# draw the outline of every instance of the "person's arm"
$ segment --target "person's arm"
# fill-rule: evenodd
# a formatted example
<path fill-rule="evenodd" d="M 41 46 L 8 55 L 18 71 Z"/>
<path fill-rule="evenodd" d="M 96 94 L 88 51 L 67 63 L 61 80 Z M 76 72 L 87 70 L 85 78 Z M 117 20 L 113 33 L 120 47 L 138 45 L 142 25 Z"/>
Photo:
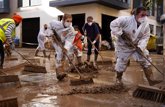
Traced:
<path fill-rule="evenodd" d="M 123 29 L 122 29 L 125 25 L 127 22 L 127 18 L 125 17 L 120 17 L 114 20 L 110 23 L 111 34 L 112 34 L 118 37 L 122 35 L 123 33 Z"/>
<path fill-rule="evenodd" d="M 86 29 L 86 24 L 84 24 L 84 27 L 83 25 L 82 30 L 85 36 L 87 35 L 85 33 L 87 32 L 85 31 Z"/>
<path fill-rule="evenodd" d="M 138 46 L 143 52 L 145 50 L 150 37 L 150 29 L 148 24 L 147 27 L 146 27 L 144 32 L 142 32 L 143 35 L 141 39 L 139 40 L 137 48 Z"/>
<path fill-rule="evenodd" d="M 94 41 L 93 42 L 94 45 L 98 39 L 99 41 L 100 35 L 99 29 L 96 23 L 94 23 L 95 34 L 97 35 Z"/>
<path fill-rule="evenodd" d="M 7 39 L 7 43 L 12 43 L 12 33 L 15 29 L 15 24 L 9 24 L 9 25 L 5 32 L 5 35 Z"/>
<path fill-rule="evenodd" d="M 45 32 L 43 27 L 41 30 L 40 28 L 39 35 L 41 35 L 42 37 L 46 37 L 47 36 L 46 31 Z"/>

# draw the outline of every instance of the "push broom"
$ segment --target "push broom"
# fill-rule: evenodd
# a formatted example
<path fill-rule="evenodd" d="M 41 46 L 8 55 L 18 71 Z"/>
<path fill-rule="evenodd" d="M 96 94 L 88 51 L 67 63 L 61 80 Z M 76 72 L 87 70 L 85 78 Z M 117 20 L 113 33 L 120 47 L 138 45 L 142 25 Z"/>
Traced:
<path fill-rule="evenodd" d="M 62 44 L 61 39 L 57 32 L 54 30 L 53 31 L 54 35 L 53 36 L 54 41 L 56 42 L 59 47 L 60 45 L 60 47 L 64 52 L 64 54 L 70 63 L 75 69 L 79 75 L 79 79 L 70 79 L 70 85 L 74 85 L 72 86 L 78 85 L 89 84 L 94 83 L 92 78 L 88 77 L 83 77 L 80 72 L 79 70 L 73 63 L 67 54 L 64 50 L 65 50 Z"/>
<path fill-rule="evenodd" d="M 33 65 L 28 59 L 24 57 L 21 53 L 14 49 L 15 52 L 19 54 L 22 58 L 26 60 L 29 64 L 25 65 L 24 67 L 24 71 L 26 71 L 36 73 L 47 73 L 46 68 L 43 66 Z"/>
<path fill-rule="evenodd" d="M 135 97 L 139 98 L 153 101 L 161 103 L 165 103 L 165 90 L 157 88 L 158 87 L 148 86 L 142 85 L 138 85 L 138 86 L 133 93 L 133 97 Z M 164 79 L 164 73 L 162 72 L 149 60 L 148 59 L 141 51 L 137 49 L 137 48 L 130 39 L 131 38 L 127 37 L 127 35 L 123 35 L 125 36 L 124 39 L 129 42 L 129 45 L 136 49 L 137 54 L 138 53 L 150 63 L 163 77 L 163 81 Z"/>

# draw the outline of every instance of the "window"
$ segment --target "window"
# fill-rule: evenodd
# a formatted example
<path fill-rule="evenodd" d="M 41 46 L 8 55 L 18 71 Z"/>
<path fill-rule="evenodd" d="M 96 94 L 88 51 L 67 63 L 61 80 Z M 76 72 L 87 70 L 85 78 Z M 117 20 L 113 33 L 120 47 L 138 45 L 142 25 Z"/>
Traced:
<path fill-rule="evenodd" d="M 150 33 L 153 34 L 154 34 L 154 25 L 149 24 L 150 28 Z"/>
<path fill-rule="evenodd" d="M 18 0 L 18 7 L 25 7 L 34 6 L 41 5 L 42 1 L 43 0 Z"/>
<path fill-rule="evenodd" d="M 10 11 L 9 0 L 0 0 L 0 13 L 9 13 Z"/>
<path fill-rule="evenodd" d="M 4 0 L 0 0 L 0 8 L 4 8 Z"/>
<path fill-rule="evenodd" d="M 128 0 L 118 0 L 124 3 L 128 3 Z"/>
<path fill-rule="evenodd" d="M 152 0 L 152 6 L 149 11 L 149 15 L 151 16 L 155 16 L 155 5 L 156 7 L 155 3 L 156 4 L 155 0 Z"/>
<path fill-rule="evenodd" d="M 156 33 L 158 37 L 162 36 L 162 26 L 156 26 Z"/>

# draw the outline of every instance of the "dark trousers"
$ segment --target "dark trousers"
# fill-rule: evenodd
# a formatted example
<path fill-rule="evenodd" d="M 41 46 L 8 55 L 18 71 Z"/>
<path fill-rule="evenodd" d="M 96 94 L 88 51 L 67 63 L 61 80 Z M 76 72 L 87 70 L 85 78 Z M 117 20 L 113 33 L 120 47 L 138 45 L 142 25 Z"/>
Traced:
<path fill-rule="evenodd" d="M 92 52 L 91 53 L 92 48 L 92 45 L 90 41 L 88 40 L 87 39 L 88 49 L 87 55 L 89 55 L 90 56 Z M 94 51 L 96 56 L 97 54 L 98 56 L 98 51 L 96 51 L 99 50 L 99 42 L 98 40 L 95 44 L 95 48 L 98 48 L 96 49 L 98 50 L 95 49 Z"/>
<path fill-rule="evenodd" d="M 1 61 L 0 66 L 3 66 L 4 60 L 4 49 L 2 41 L 0 39 L 0 55 Z"/>

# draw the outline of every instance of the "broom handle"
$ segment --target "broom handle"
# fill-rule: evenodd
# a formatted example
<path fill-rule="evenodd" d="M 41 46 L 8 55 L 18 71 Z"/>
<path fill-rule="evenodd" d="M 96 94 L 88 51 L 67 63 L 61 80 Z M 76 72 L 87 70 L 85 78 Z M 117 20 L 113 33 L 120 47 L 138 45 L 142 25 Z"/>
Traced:
<path fill-rule="evenodd" d="M 130 45 L 137 50 L 135 51 L 137 52 L 142 56 L 144 57 L 142 58 L 145 58 L 157 71 L 163 75 L 164 78 L 164 73 L 163 73 L 150 61 L 143 53 L 138 51 L 136 46 L 134 45 L 132 41 L 130 41 L 127 37 L 125 38 L 128 42 L 129 40 Z"/>
<path fill-rule="evenodd" d="M 103 57 L 95 46 L 96 45 L 92 44 L 92 42 L 87 36 L 87 38 L 94 47 L 96 51 L 97 51 L 100 56 L 102 60 L 102 64 L 103 62 Z"/>
<path fill-rule="evenodd" d="M 16 50 L 15 49 L 13 50 L 17 53 L 24 59 L 32 65 L 34 65 L 20 53 Z"/>
<path fill-rule="evenodd" d="M 57 35 L 59 38 L 59 36 L 55 30 L 53 30 L 54 33 L 53 38 L 56 42 L 58 46 L 59 45 L 62 50 L 63 50 L 63 48 L 62 44 L 58 41 L 56 37 Z M 64 54 L 68 59 L 71 64 L 76 70 L 80 77 L 81 78 L 82 77 L 80 72 L 77 68 L 72 62 L 69 57 L 66 53 L 65 51 Z M 56 35 L 56 36 L 55 36 L 55 35 Z"/>
<path fill-rule="evenodd" d="M 0 71 L 0 72 L 4 74 L 4 75 L 8 75 L 8 74 L 1 70 Z"/>

